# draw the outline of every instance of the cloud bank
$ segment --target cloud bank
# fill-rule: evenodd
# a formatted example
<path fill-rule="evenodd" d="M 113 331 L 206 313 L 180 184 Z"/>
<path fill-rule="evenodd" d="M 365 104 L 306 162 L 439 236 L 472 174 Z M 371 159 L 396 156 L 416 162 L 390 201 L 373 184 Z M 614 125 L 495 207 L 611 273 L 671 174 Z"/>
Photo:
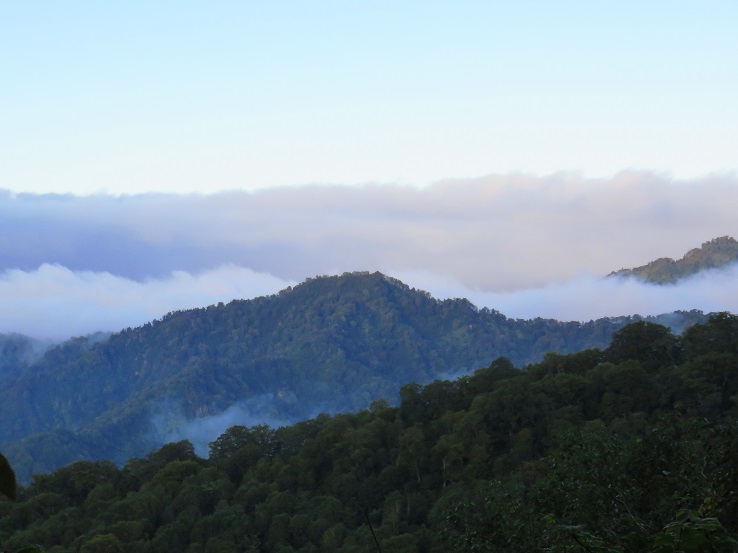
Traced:
<path fill-rule="evenodd" d="M 685 279 L 675 284 L 661 286 L 640 281 L 634 278 L 610 278 L 588 274 L 582 274 L 569 280 L 549 284 L 543 287 L 499 293 L 470 290 L 430 275 L 404 275 L 407 282 L 416 282 L 415 286 L 431 291 L 435 297 L 444 298 L 464 297 L 479 307 L 488 307 L 499 311 L 509 317 L 527 319 L 539 317 L 569 321 L 574 320 L 584 322 L 604 317 L 639 314 L 644 316 L 696 309 L 706 312 L 730 311 L 738 313 L 738 264 L 723 269 L 706 271 Z"/>
<path fill-rule="evenodd" d="M 141 324 L 173 310 L 272 293 L 309 277 L 358 270 L 378 270 L 437 295 L 465 297 L 514 317 L 550 316 L 572 319 L 678 309 L 733 310 L 733 273 L 707 276 L 669 288 L 599 278 L 613 270 L 641 265 L 661 256 L 678 257 L 705 241 L 721 235 L 738 236 L 738 176 L 723 174 L 685 182 L 649 172 L 624 172 L 610 179 L 586 179 L 568 172 L 542 177 L 511 175 L 443 182 L 424 188 L 383 185 L 353 187 L 321 185 L 205 195 L 70 196 L 0 193 L 0 332 L 13 331 L 54 338 Z"/>
<path fill-rule="evenodd" d="M 176 310 L 201 307 L 240 298 L 250 298 L 272 294 L 295 283 L 239 267 L 229 266 L 195 275 L 177 270 L 167 278 L 147 280 L 140 282 L 107 273 L 84 271 L 74 271 L 60 265 L 45 265 L 34 271 L 9 270 L 0 276 L 0 333 L 16 332 L 37 338 L 59 340 L 100 331 L 117 331 L 125 328 L 138 326 Z"/>

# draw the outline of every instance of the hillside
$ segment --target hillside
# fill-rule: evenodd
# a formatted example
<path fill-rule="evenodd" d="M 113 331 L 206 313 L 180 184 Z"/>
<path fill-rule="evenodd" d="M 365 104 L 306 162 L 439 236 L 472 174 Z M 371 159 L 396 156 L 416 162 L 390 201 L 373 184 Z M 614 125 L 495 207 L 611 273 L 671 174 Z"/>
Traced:
<path fill-rule="evenodd" d="M 47 351 L 42 358 L 5 382 L 0 392 L 0 445 L 25 479 L 33 472 L 44 472 L 76 459 L 106 458 L 121 462 L 177 437 L 188 437 L 194 423 L 208 423 L 211 435 L 234 406 L 240 416 L 279 424 L 304 420 L 320 412 L 337 412 L 364 408 L 379 397 L 396 403 L 399 387 L 409 382 L 425 383 L 452 374 L 467 373 L 503 355 L 519 366 L 538 361 L 549 351 L 564 353 L 605 346 L 614 332 L 639 317 L 625 317 L 580 323 L 545 320 L 511 320 L 496 311 L 479 310 L 463 299 L 441 301 L 381 274 L 355 273 L 341 276 L 316 278 L 272 296 L 173 313 L 139 328 L 124 330 L 103 341 L 79 337 Z M 669 321 L 684 326 L 705 319 L 701 312 L 670 314 Z M 205 445 L 212 436 L 200 440 Z"/>
<path fill-rule="evenodd" d="M 669 284 L 674 283 L 681 279 L 707 269 L 717 269 L 738 262 L 738 241 L 728 236 L 723 236 L 706 242 L 699 248 L 695 248 L 686 253 L 681 259 L 677 260 L 669 258 L 659 258 L 643 266 L 630 269 L 623 269 L 614 272 L 607 276 L 628 277 L 635 277 L 650 283 L 663 284 Z"/>
<path fill-rule="evenodd" d="M 210 552 L 462 553 L 471 551 L 690 552 L 734 552 L 738 546 L 738 433 L 736 396 L 738 389 L 738 317 L 722 313 L 676 337 L 659 325 L 637 322 L 618 331 L 607 348 L 566 355 L 552 354 L 521 372 L 505 358 L 458 380 L 403 386 L 398 407 L 376 402 L 360 412 L 320 416 L 289 427 L 233 426 L 210 444 L 208 459 L 196 455 L 190 442 L 178 441 L 119 467 L 108 461 L 75 463 L 49 474 L 36 476 L 16 503 L 0 502 L 0 541 L 10 552 L 35 542 L 51 553 L 133 552 L 154 553 L 175 551 Z"/>
<path fill-rule="evenodd" d="M 0 334 L 0 381 L 13 376 L 18 376 L 23 369 L 37 361 L 41 358 L 45 350 L 49 348 L 51 344 L 43 341 L 37 340 L 18 334 Z"/>

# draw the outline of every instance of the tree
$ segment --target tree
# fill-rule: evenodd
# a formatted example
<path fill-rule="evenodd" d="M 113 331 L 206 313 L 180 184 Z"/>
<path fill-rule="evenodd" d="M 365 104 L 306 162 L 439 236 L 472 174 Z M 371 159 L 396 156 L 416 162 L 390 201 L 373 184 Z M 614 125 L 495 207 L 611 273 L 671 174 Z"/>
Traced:
<path fill-rule="evenodd" d="M 400 436 L 399 443 L 399 454 L 396 461 L 399 466 L 405 466 L 412 472 L 416 479 L 419 485 L 422 480 L 422 468 L 426 461 L 428 456 L 428 449 L 425 440 L 425 436 L 422 429 L 419 425 L 415 425 L 404 430 Z"/>
<path fill-rule="evenodd" d="M 156 451 L 149 454 L 148 459 L 154 463 L 160 468 L 172 461 L 179 460 L 177 461 L 198 460 L 193 444 L 187 440 L 166 444 Z"/>
<path fill-rule="evenodd" d="M 84 543 L 80 549 L 80 553 L 124 553 L 125 549 L 121 541 L 114 534 L 103 534 L 101 535 L 97 535 Z"/>
<path fill-rule="evenodd" d="M 626 361 L 635 360 L 640 362 L 644 369 L 652 371 L 664 366 L 674 366 L 678 360 L 678 340 L 666 326 L 642 321 L 638 321 L 622 328 L 613 335 L 610 346 L 605 350 L 605 359 L 616 364 Z"/>
<path fill-rule="evenodd" d="M 6 497 L 14 501 L 16 499 L 17 489 L 17 485 L 14 472 L 4 455 L 0 454 L 0 496 L 4 495 Z M 34 545 L 23 545 L 16 548 L 17 553 L 41 553 L 41 548 Z"/>
<path fill-rule="evenodd" d="M 676 520 L 666 525 L 661 533 L 657 534 L 654 539 L 655 550 L 659 553 L 691 553 L 714 552 L 734 552 L 738 547 L 738 541 L 727 534 L 724 528 L 716 518 L 710 517 L 701 517 L 697 511 L 682 510 L 676 513 Z"/>
<path fill-rule="evenodd" d="M 14 471 L 5 457 L 0 453 L 0 494 L 4 495 L 13 501 L 16 497 L 16 480 Z"/>
<path fill-rule="evenodd" d="M 738 354 L 738 316 L 724 312 L 712 315 L 706 323 L 693 325 L 685 331 L 682 341 L 686 359 L 692 359 L 707 354 L 725 353 Z"/>
<path fill-rule="evenodd" d="M 213 442 L 209 444 L 210 455 L 209 456 L 210 460 L 218 462 L 226 459 L 245 446 L 252 445 L 256 447 L 260 455 L 270 457 L 275 453 L 277 443 L 274 430 L 265 424 L 260 424 L 249 427 L 238 425 L 229 428 Z"/>

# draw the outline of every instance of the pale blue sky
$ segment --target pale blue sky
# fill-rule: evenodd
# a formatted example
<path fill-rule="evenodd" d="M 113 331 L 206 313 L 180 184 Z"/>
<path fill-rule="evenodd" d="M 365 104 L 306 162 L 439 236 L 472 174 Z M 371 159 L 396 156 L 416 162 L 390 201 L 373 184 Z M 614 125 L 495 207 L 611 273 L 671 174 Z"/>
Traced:
<path fill-rule="evenodd" d="M 671 172 L 677 178 L 738 169 L 734 151 L 738 140 L 738 4 L 734 2 L 617 1 L 456 1 L 168 2 L 32 1 L 0 3 L 0 188 L 32 192 L 188 192 L 294 184 L 383 182 L 423 185 L 442 179 L 521 171 L 540 176 L 562 170 L 580 171 L 587 176 L 607 176 L 631 168 Z"/>

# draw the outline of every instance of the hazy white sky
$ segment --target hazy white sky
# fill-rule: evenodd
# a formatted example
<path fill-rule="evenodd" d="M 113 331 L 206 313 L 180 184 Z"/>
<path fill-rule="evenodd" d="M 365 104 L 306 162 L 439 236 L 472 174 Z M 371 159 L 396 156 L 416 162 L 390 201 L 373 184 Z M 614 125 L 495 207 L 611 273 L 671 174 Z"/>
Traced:
<path fill-rule="evenodd" d="M 316 183 L 351 184 L 373 182 L 424 185 L 446 178 L 463 178 L 520 171 L 536 175 L 574 169 L 588 176 L 610 176 L 626 168 L 665 171 L 680 179 L 737 169 L 734 145 L 738 143 L 738 4 L 732 1 L 470 1 L 217 1 L 32 1 L 0 2 L 0 188 L 16 191 L 90 193 L 188 192 Z"/>
<path fill-rule="evenodd" d="M 17 331 L 55 338 L 140 324 L 174 310 L 273 292 L 313 275 L 377 269 L 441 296 L 463 296 L 512 316 L 550 316 L 573 319 L 696 308 L 737 310 L 734 272 L 722 272 L 666 289 L 601 280 L 601 275 L 663 256 L 678 257 L 712 237 L 738 234 L 738 162 L 734 151 L 738 140 L 738 3 L 731 1 L 411 1 L 88 1 L 0 2 L 0 332 Z"/>

